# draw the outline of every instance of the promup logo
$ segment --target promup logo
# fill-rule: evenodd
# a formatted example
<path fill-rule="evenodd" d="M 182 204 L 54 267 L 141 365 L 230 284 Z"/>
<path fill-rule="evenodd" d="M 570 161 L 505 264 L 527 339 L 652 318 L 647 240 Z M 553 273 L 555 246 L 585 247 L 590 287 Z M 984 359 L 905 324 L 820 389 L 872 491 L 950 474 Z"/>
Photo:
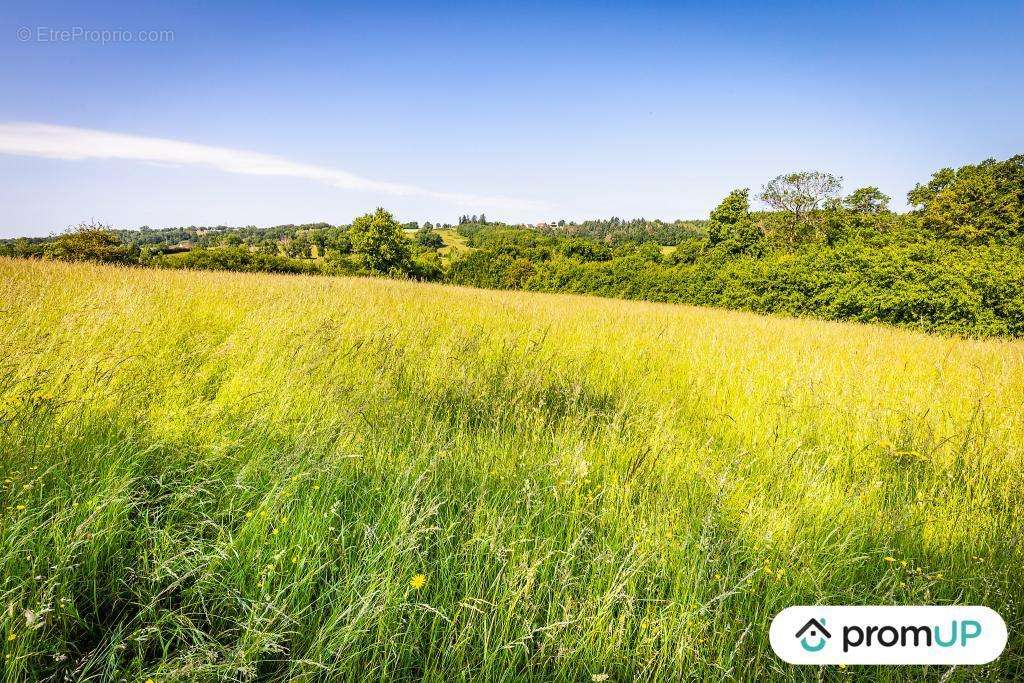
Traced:
<path fill-rule="evenodd" d="M 804 650 L 808 652 L 817 652 L 823 649 L 827 643 L 832 634 L 824 627 L 825 618 L 820 620 L 812 618 L 796 633 L 796 637 L 800 639 L 800 643 Z M 813 645 L 808 642 L 808 637 L 816 643 Z"/>
<path fill-rule="evenodd" d="M 1006 625 L 1000 616 L 989 608 L 977 606 L 942 607 L 923 606 L 903 607 L 861 606 L 818 606 L 814 607 L 790 607 L 779 613 L 772 622 L 769 636 L 773 651 L 786 662 L 797 664 L 985 664 L 998 657 L 1007 643 Z"/>

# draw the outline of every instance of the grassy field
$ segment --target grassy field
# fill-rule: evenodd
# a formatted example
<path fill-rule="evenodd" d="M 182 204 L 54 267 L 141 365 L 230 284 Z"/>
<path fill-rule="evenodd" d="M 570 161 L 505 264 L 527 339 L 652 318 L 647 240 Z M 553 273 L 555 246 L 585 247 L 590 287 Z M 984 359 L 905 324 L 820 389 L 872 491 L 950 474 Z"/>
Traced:
<path fill-rule="evenodd" d="M 447 259 L 460 255 L 472 250 L 468 245 L 468 240 L 454 229 L 435 230 L 443 239 L 445 246 L 437 250 L 441 257 Z"/>
<path fill-rule="evenodd" d="M 998 680 L 1024 676 L 1024 521 L 1024 343 L 953 340 L 882 328 L 580 297 L 485 291 L 384 280 L 162 271 L 0 260 L 0 450 L 2 458 L 0 669 L 3 680 L 303 681 L 354 680 L 839 680 Z M 783 606 L 813 604 L 982 604 L 1000 611 L 1011 629 L 1004 656 L 986 668 L 794 668 L 779 661 L 768 647 L 767 624 Z"/>

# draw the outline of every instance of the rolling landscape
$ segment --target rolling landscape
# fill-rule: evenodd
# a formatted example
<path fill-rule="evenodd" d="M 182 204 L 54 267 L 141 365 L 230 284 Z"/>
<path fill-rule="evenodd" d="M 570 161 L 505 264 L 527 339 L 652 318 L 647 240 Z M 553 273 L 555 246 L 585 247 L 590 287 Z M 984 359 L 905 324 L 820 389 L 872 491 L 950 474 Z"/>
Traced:
<path fill-rule="evenodd" d="M 1019 341 L 975 341 L 857 324 L 765 317 L 747 313 L 575 296 L 493 291 L 383 279 L 153 270 L 54 261 L 2 260 L 1 447 L 4 453 L 2 533 L 4 679 L 15 681 L 66 675 L 77 680 L 574 680 L 841 679 L 870 672 L 874 679 L 1010 680 L 1021 674 L 1022 491 L 1024 347 Z M 785 605 L 818 604 L 985 604 L 1001 612 L 1013 634 L 1006 653 L 990 666 L 793 669 L 767 648 L 762 626 Z"/>
<path fill-rule="evenodd" d="M 1024 683 L 1024 2 L 573 2 L 162 2 L 9 0 L 0 18 L 0 224 L 0 683 Z"/>

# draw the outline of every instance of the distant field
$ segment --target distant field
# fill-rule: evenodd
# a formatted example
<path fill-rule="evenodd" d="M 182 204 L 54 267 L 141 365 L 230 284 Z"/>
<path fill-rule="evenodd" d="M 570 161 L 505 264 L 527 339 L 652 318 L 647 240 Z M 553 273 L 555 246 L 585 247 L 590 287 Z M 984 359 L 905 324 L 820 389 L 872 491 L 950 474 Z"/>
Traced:
<path fill-rule="evenodd" d="M 1008 680 L 1024 676 L 1024 516 L 1024 343 L 966 341 L 881 328 L 596 298 L 477 290 L 385 280 L 148 270 L 0 259 L 0 450 L 3 454 L 0 524 L 0 679 L 171 681 L 484 680 L 844 680 Z M 771 654 L 767 624 L 783 606 L 806 604 L 981 604 L 999 610 L 1011 629 L 1008 651 L 992 665 L 957 669 L 790 667 Z"/>
<path fill-rule="evenodd" d="M 449 258 L 458 254 L 471 250 L 467 243 L 466 238 L 453 229 L 435 230 L 443 239 L 445 246 L 439 249 L 438 252 L 442 257 Z"/>

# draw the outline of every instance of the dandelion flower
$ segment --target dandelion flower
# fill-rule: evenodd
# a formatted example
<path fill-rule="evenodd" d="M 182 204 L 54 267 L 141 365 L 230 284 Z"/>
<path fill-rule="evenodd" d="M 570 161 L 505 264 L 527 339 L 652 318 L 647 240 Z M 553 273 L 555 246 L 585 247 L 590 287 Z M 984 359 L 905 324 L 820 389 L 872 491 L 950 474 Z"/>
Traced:
<path fill-rule="evenodd" d="M 595 683 L 602 683 L 609 679 L 609 674 L 605 673 L 598 673 L 591 676 L 591 680 Z"/>
<path fill-rule="evenodd" d="M 889 556 L 888 556 L 884 558 L 886 562 L 893 563 L 897 561 L 896 558 Z"/>
<path fill-rule="evenodd" d="M 426 583 L 426 576 L 421 573 L 412 577 L 409 584 L 412 589 L 417 590 L 421 589 Z"/>
<path fill-rule="evenodd" d="M 7 638 L 8 641 L 12 641 L 16 639 L 16 635 L 14 633 L 10 633 Z"/>
<path fill-rule="evenodd" d="M 26 509 L 26 505 L 22 504 L 20 504 L 16 506 L 16 509 L 20 511 L 20 510 L 24 510 Z"/>

